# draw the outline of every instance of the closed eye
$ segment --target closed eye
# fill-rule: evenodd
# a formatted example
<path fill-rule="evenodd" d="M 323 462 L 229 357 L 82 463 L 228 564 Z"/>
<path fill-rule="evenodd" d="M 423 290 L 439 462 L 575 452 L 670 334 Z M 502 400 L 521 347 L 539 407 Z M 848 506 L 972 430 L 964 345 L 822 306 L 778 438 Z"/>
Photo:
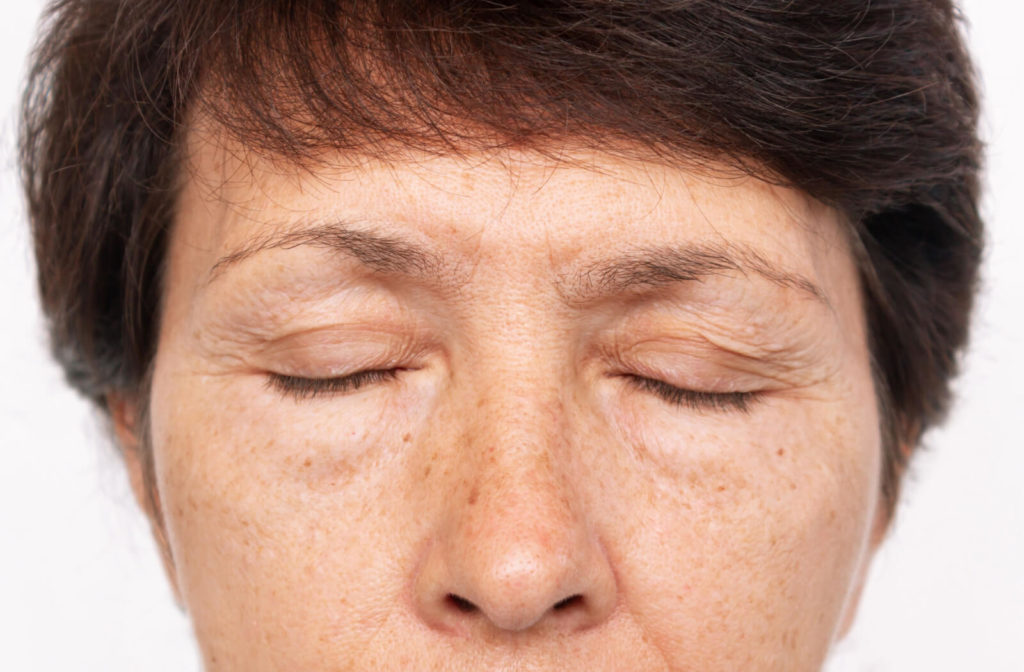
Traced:
<path fill-rule="evenodd" d="M 301 400 L 342 394 L 360 389 L 365 386 L 395 380 L 402 368 L 370 369 L 339 377 L 325 378 L 313 378 L 274 373 L 269 374 L 268 385 L 283 394 Z M 696 410 L 731 411 L 749 412 L 751 403 L 757 400 L 758 393 L 753 391 L 739 392 L 714 392 L 681 388 L 659 380 L 635 375 L 624 375 L 631 385 L 640 390 L 651 393 L 672 405 L 686 407 Z"/>
<path fill-rule="evenodd" d="M 270 373 L 268 379 L 268 386 L 287 396 L 292 397 L 297 400 L 302 400 L 325 396 L 332 396 L 354 391 L 365 386 L 395 380 L 399 372 L 406 370 L 401 368 L 390 368 L 388 369 L 370 369 L 339 377 L 325 378 L 311 378 L 275 373 Z"/>
<path fill-rule="evenodd" d="M 631 385 L 642 391 L 650 393 L 675 406 L 685 407 L 695 410 L 728 411 L 737 411 L 743 413 L 748 413 L 752 403 L 758 400 L 760 393 L 752 391 L 736 392 L 714 392 L 681 388 L 659 380 L 630 374 L 623 375 Z"/>

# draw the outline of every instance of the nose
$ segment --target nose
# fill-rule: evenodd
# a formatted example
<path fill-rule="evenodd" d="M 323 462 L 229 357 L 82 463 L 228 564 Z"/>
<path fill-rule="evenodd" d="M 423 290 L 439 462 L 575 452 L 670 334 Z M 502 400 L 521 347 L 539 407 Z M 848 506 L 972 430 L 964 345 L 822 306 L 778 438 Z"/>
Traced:
<path fill-rule="evenodd" d="M 546 427 L 537 427 L 536 414 L 522 413 L 513 418 L 481 415 L 477 434 L 464 442 L 459 454 L 461 484 L 451 489 L 441 521 L 425 552 L 415 579 L 415 598 L 421 618 L 434 629 L 467 635 L 524 633 L 529 631 L 569 633 L 592 628 L 609 618 L 618 597 L 612 566 L 571 480 L 557 466 L 561 442 L 556 439 L 558 420 L 548 413 Z"/>

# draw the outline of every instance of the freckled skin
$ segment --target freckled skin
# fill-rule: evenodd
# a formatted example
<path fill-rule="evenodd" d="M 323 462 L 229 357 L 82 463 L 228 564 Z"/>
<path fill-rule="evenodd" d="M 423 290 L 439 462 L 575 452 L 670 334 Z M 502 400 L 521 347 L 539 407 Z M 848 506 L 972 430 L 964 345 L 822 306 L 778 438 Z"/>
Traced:
<path fill-rule="evenodd" d="M 878 505 L 879 435 L 856 273 L 835 213 L 799 194 L 747 178 L 716 179 L 693 171 L 582 154 L 573 166 L 525 152 L 469 159 L 427 156 L 416 162 L 327 162 L 314 173 L 271 166 L 196 133 L 191 143 L 191 168 L 170 242 L 164 313 L 150 401 L 151 442 L 172 580 L 192 619 L 208 671 L 332 670 L 556 670 L 805 671 L 818 670 L 854 606 L 864 569 L 886 522 Z M 812 279 L 826 294 L 827 306 L 754 274 L 732 273 L 584 308 L 565 305 L 554 285 L 580 263 L 635 247 L 712 241 L 748 243 L 769 260 Z M 313 217 L 366 222 L 439 251 L 465 273 L 456 295 L 423 287 L 404 277 L 368 273 L 343 255 L 308 246 L 263 251 L 206 281 L 218 260 L 247 240 Z M 729 385 L 769 390 L 746 410 L 676 406 L 628 382 L 638 366 L 679 386 L 727 391 Z M 402 368 L 395 378 L 339 393 L 297 397 L 268 384 L 269 373 L 325 378 L 385 364 Z"/>

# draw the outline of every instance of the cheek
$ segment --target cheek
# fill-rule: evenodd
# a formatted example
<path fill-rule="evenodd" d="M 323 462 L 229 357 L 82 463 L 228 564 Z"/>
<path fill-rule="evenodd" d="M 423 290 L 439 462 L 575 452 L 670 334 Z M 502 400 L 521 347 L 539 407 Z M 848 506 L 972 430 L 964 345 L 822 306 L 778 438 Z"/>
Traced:
<path fill-rule="evenodd" d="M 406 409 L 370 390 L 342 404 L 295 402 L 274 397 L 258 379 L 163 375 L 158 366 L 153 388 L 152 433 L 157 480 L 181 590 L 208 661 L 231 659 L 236 666 L 253 641 L 267 642 L 260 655 L 273 655 L 282 668 L 317 669 L 323 660 L 345 660 L 345 651 L 321 650 L 332 642 L 355 643 L 372 635 L 400 601 L 401 585 L 386 568 L 405 565 L 407 530 L 396 517 L 393 482 L 401 468 L 397 457 L 413 429 L 404 421 Z"/>
<path fill-rule="evenodd" d="M 879 447 L 876 415 L 869 396 L 867 403 L 835 402 L 759 408 L 744 416 L 679 420 L 680 414 L 620 413 L 615 430 L 634 450 L 638 467 L 645 474 L 630 501 L 647 503 L 622 559 L 624 581 L 638 603 L 649 606 L 643 626 L 660 640 L 663 650 L 716 652 L 706 662 L 709 669 L 718 669 L 726 656 L 735 669 L 817 669 L 826 654 L 850 584 L 867 544 L 878 492 Z M 737 641 L 749 642 L 751 646 L 735 647 Z M 618 515 L 631 515 L 627 506 Z"/>

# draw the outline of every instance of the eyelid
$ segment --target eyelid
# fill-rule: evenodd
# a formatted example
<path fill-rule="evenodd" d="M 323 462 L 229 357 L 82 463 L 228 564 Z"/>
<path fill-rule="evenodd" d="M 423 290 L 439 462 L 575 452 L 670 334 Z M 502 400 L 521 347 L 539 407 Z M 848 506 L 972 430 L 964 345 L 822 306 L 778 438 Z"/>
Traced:
<path fill-rule="evenodd" d="M 359 376 L 371 371 L 398 370 L 420 368 L 443 353 L 436 340 L 423 333 L 408 329 L 402 331 L 333 325 L 328 327 L 296 332 L 268 343 L 254 358 L 255 369 L 297 379 L 328 381 L 335 380 L 337 385 L 343 385 L 342 380 L 360 381 Z"/>
<path fill-rule="evenodd" d="M 606 361 L 621 365 L 623 370 L 682 384 L 694 377 L 704 382 L 709 376 L 721 376 L 734 389 L 769 387 L 775 389 L 806 386 L 818 382 L 834 373 L 837 359 L 833 329 L 816 321 L 802 320 L 792 321 L 784 310 L 777 315 L 735 316 L 714 313 L 696 314 L 665 310 L 640 311 L 628 321 L 620 321 L 608 340 L 600 348 Z"/>
<path fill-rule="evenodd" d="M 650 381 L 659 385 L 657 390 L 645 383 L 645 391 L 652 392 L 678 405 L 701 406 L 708 408 L 722 408 L 724 403 L 738 409 L 746 393 L 756 391 L 762 393 L 779 391 L 797 386 L 801 383 L 795 376 L 781 374 L 773 362 L 743 356 L 727 349 L 715 347 L 703 338 L 685 339 L 658 338 L 632 342 L 627 346 L 614 343 L 604 347 L 601 358 L 606 371 L 613 375 Z M 680 394 L 691 394 L 691 401 L 680 400 Z M 707 403 L 692 394 L 701 394 L 707 396 Z"/>
<path fill-rule="evenodd" d="M 367 369 L 343 376 L 323 378 L 297 376 L 272 372 L 268 373 L 267 386 L 286 396 L 290 396 L 299 401 L 325 396 L 336 396 L 355 391 L 365 386 L 395 380 L 400 372 L 408 369 L 398 367 L 385 369 Z"/>
<path fill-rule="evenodd" d="M 633 374 L 618 374 L 627 379 L 632 386 L 642 391 L 652 393 L 671 405 L 699 411 L 708 411 L 749 413 L 751 404 L 760 400 L 764 393 L 760 391 L 730 391 L 720 392 L 682 388 L 654 378 Z"/>

